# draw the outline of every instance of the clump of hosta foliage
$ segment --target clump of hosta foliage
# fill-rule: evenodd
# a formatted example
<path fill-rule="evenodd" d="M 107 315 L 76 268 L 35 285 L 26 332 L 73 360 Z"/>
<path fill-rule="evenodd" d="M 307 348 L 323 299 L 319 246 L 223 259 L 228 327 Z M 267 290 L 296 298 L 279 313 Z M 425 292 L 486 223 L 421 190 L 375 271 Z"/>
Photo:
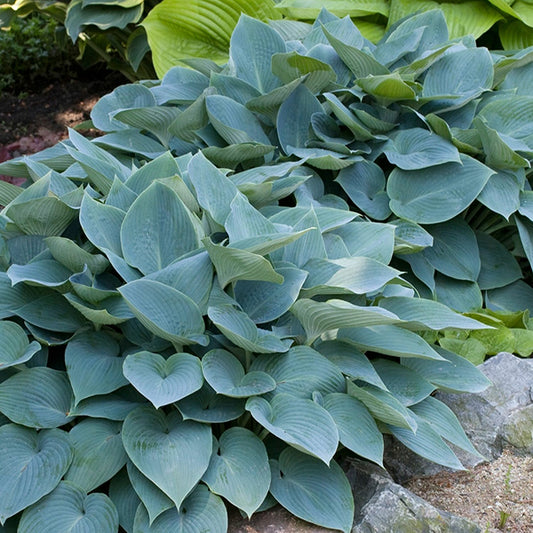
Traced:
<path fill-rule="evenodd" d="M 436 343 L 448 332 L 486 330 L 481 322 L 450 310 L 527 310 L 531 301 L 532 215 L 528 176 L 533 149 L 532 50 L 512 56 L 492 54 L 467 39 L 451 43 L 440 11 L 417 15 L 394 26 L 376 47 L 363 38 L 351 21 L 323 13 L 313 26 L 276 21 L 270 26 L 244 15 L 232 35 L 229 63 L 223 69 L 210 62 L 197 62 L 195 70 L 176 67 L 161 80 L 119 87 L 96 104 L 91 119 L 106 135 L 90 141 L 73 131 L 69 139 L 32 157 L 2 163 L 0 173 L 29 177 L 24 189 L 0 181 L 1 264 L 0 283 L 0 414 L 0 521 L 22 533 L 79 531 L 107 533 L 122 527 L 126 532 L 226 531 L 226 503 L 249 515 L 278 502 L 295 515 L 320 525 L 348 532 L 353 521 L 353 496 L 335 455 L 343 449 L 381 465 L 385 432 L 422 456 L 456 469 L 462 466 L 445 441 L 474 453 L 451 410 L 431 395 L 435 390 L 480 391 L 489 383 L 467 359 Z"/>

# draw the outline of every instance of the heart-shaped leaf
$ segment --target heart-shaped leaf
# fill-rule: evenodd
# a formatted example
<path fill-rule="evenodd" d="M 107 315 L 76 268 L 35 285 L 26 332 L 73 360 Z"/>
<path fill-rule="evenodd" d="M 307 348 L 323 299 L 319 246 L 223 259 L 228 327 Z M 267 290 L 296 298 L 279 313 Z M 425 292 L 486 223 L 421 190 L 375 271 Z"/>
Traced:
<path fill-rule="evenodd" d="M 14 515 L 37 501 L 55 488 L 68 468 L 73 456 L 72 449 L 67 433 L 57 429 L 45 430 L 40 432 L 13 424 L 6 424 L 0 427 L 0 437 L 3 451 L 0 457 L 0 523 L 4 524 L 7 518 Z"/>
<path fill-rule="evenodd" d="M 168 533 L 172 531 L 177 531 L 185 533 L 227 533 L 228 521 L 226 508 L 221 498 L 212 493 L 203 485 L 198 485 L 184 501 L 180 510 L 173 508 L 160 515 L 154 522 L 150 523 L 148 514 L 142 503 L 138 508 L 135 518 L 134 531 L 140 533 Z"/>
<path fill-rule="evenodd" d="M 109 496 L 115 505 L 117 509 L 119 517 L 119 525 L 128 533 L 132 533 L 135 514 L 138 507 L 141 502 L 137 494 L 131 484 L 127 474 L 126 469 L 122 469 L 118 474 L 114 476 L 109 485 Z"/>
<path fill-rule="evenodd" d="M 66 424 L 73 419 L 68 415 L 72 399 L 72 390 L 65 372 L 43 367 L 35 367 L 26 369 L 10 377 L 0 384 L 0 411 L 12 421 L 25 426 L 37 428 L 55 428 Z"/>
<path fill-rule="evenodd" d="M 113 421 L 96 419 L 84 419 L 75 426 L 69 433 L 74 449 L 74 456 L 73 461 L 64 479 L 71 482 L 86 492 L 90 492 L 113 477 L 126 464 L 126 454 L 123 447 L 121 435 L 121 424 Z"/>
<path fill-rule="evenodd" d="M 277 437 L 298 449 L 320 459 L 328 465 L 336 451 L 339 438 L 337 428 L 333 420 L 327 411 L 313 401 L 292 396 L 288 394 L 278 394 L 269 402 L 259 397 L 251 397 L 246 404 L 246 408 L 261 425 Z"/>
<path fill-rule="evenodd" d="M 25 510 L 21 518 L 18 531 L 22 533 L 33 533 L 37 531 L 44 533 L 56 533 L 60 531 L 64 533 L 114 533 L 118 530 L 119 522 L 117 509 L 109 497 L 101 493 L 93 493 L 88 495 L 82 490 L 68 482 L 64 481 L 50 494 Z"/>
<path fill-rule="evenodd" d="M 202 387 L 203 381 L 202 369 L 200 361 L 197 357 L 186 353 L 177 353 L 166 359 L 158 354 L 146 351 L 142 351 L 127 356 L 124 362 L 123 369 L 124 375 L 141 394 L 150 400 L 156 408 L 172 403 L 188 396 Z"/>
<path fill-rule="evenodd" d="M 299 452 L 289 447 L 281 453 L 278 461 L 271 459 L 272 479 L 271 492 L 278 502 L 295 515 L 303 519 L 328 528 L 337 529 L 347 533 L 351 532 L 354 512 L 354 504 L 350 485 L 342 470 L 336 462 L 332 461 L 329 467 L 313 457 Z"/>
<path fill-rule="evenodd" d="M 159 488 L 168 495 L 179 509 L 188 493 L 194 488 L 208 467 L 212 449 L 211 427 L 191 421 L 183 421 L 176 411 L 167 415 L 150 407 L 140 407 L 126 417 L 123 428 L 123 441 L 127 454 L 138 469 Z"/>
<path fill-rule="evenodd" d="M 208 351 L 202 359 L 202 367 L 204 375 L 207 381 L 216 392 L 223 395 L 236 398 L 244 398 L 256 395 L 260 395 L 273 390 L 276 388 L 276 382 L 271 376 L 263 372 L 257 371 L 249 372 L 245 374 L 244 369 L 238 359 L 228 351 L 220 349 Z"/>
<path fill-rule="evenodd" d="M 70 341 L 65 351 L 65 362 L 68 375 L 74 392 L 76 404 L 86 398 L 111 392 L 127 384 L 127 380 L 122 373 L 122 365 L 124 360 L 120 355 L 118 342 L 109 334 L 103 331 L 83 332 Z"/>
<path fill-rule="evenodd" d="M 27 336 L 22 328 L 14 322 L 6 321 L 0 322 L 0 337 L 2 340 L 2 344 L 0 347 L 0 370 L 29 361 L 41 348 L 40 344 L 35 341 L 29 343 Z"/>
<path fill-rule="evenodd" d="M 214 451 L 208 469 L 201 479 L 209 486 L 211 492 L 222 496 L 234 505 L 245 512 L 249 518 L 257 510 L 264 500 L 269 490 L 271 478 L 267 452 L 263 442 L 253 433 L 245 428 L 233 427 L 223 433 L 218 443 L 219 449 Z"/>

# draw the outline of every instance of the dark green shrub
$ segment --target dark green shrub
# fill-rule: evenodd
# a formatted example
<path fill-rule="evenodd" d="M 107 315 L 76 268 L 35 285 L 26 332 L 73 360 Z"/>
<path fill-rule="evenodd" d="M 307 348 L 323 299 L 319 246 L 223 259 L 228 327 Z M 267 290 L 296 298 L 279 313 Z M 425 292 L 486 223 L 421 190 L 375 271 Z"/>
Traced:
<path fill-rule="evenodd" d="M 0 31 L 0 92 L 9 92 L 18 93 L 42 88 L 43 84 L 67 79 L 73 75 L 78 68 L 75 61 L 76 49 L 67 42 L 65 46 L 57 40 L 58 24 L 51 19 L 38 14 L 34 14 L 24 19 L 15 19 L 9 30 Z"/>

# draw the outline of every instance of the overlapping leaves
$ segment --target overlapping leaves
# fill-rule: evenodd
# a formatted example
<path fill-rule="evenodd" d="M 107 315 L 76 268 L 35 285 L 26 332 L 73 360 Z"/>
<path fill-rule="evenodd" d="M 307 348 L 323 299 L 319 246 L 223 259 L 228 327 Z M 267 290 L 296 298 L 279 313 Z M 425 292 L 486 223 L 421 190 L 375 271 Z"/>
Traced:
<path fill-rule="evenodd" d="M 445 441 L 470 450 L 456 418 L 431 396 L 435 390 L 478 391 L 489 385 L 481 373 L 455 351 L 454 341 L 464 337 L 481 342 L 499 323 L 457 313 L 483 306 L 517 311 L 526 325 L 533 292 L 529 284 L 533 237 L 529 175 L 533 150 L 530 93 L 532 53 L 503 57 L 474 47 L 470 39 L 449 42 L 443 15 L 436 11 L 418 15 L 393 27 L 375 47 L 350 22 L 323 11 L 314 26 L 260 22 L 243 15 L 230 41 L 230 62 L 222 68 L 206 62 L 170 70 L 162 80 L 120 87 L 97 103 L 91 118 L 107 135 L 90 141 L 71 131 L 70 139 L 33 157 L 0 164 L 0 172 L 30 178 L 27 186 L 5 190 L 5 208 L 0 214 L 0 314 L 0 411 L 9 422 L 1 430 L 10 443 L 5 472 L 23 472 L 21 482 L 0 483 L 10 491 L 0 512 L 2 522 L 12 516 L 24 531 L 39 527 L 62 506 L 65 531 L 83 515 L 101 531 L 168 531 L 170 527 L 191 531 L 227 529 L 224 499 L 250 516 L 273 498 L 297 516 L 323 526 L 349 532 L 353 516 L 352 494 L 334 457 L 340 446 L 381 465 L 384 430 L 424 457 L 456 468 L 461 465 Z M 475 63 L 467 78 L 456 65 Z M 518 96 L 505 83 L 512 74 Z M 46 482 L 37 480 L 37 471 L 46 473 Z"/>

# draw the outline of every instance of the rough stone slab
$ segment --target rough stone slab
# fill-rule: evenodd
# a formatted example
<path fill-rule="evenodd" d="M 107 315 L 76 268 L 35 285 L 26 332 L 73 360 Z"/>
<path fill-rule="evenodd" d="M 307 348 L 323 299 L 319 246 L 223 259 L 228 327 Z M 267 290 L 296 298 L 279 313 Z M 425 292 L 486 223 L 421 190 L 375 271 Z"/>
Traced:
<path fill-rule="evenodd" d="M 517 448 L 519 452 L 533 454 L 533 359 L 522 359 L 507 353 L 500 353 L 478 367 L 491 380 L 492 386 L 478 394 L 457 394 L 438 392 L 436 397 L 450 407 L 457 417 L 474 446 L 487 461 L 493 460 L 500 456 L 504 447 L 510 445 Z M 448 469 L 419 457 L 400 443 L 389 439 L 385 455 L 385 465 L 396 481 L 402 483 L 415 477 L 427 477 Z M 451 446 L 465 467 L 470 468 L 485 461 L 484 459 L 470 454 Z"/>

